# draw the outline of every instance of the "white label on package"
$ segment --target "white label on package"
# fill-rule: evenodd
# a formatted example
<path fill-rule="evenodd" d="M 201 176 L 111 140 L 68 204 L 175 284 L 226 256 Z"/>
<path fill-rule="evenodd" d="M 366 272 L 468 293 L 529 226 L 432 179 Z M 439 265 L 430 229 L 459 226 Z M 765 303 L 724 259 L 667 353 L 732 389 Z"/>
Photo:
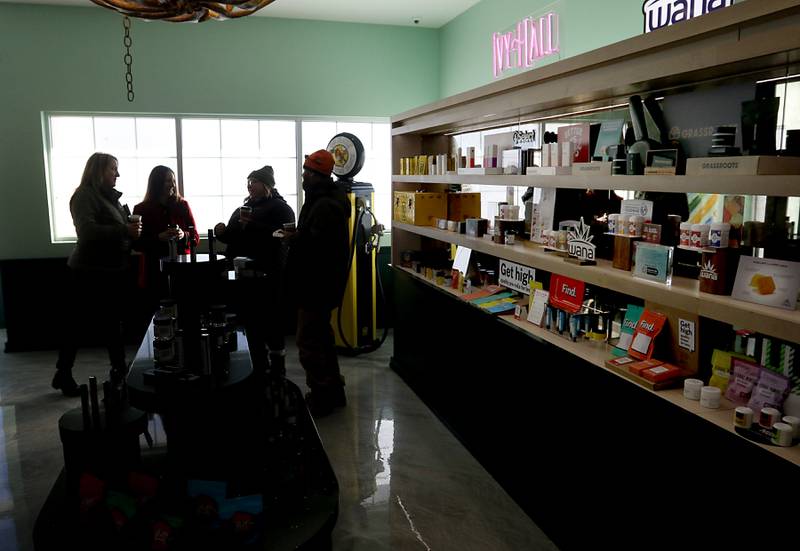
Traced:
<path fill-rule="evenodd" d="M 655 367 L 650 369 L 650 372 L 655 375 L 669 371 L 669 369 L 668 368 L 660 367 Z"/>
<path fill-rule="evenodd" d="M 530 281 L 535 279 L 535 269 L 514 263 L 501 259 L 499 265 L 499 284 L 506 287 L 525 294 L 530 294 Z"/>
<path fill-rule="evenodd" d="M 636 335 L 631 346 L 633 350 L 642 354 L 647 354 L 652 337 L 640 332 L 636 334 Z"/>
<path fill-rule="evenodd" d="M 679 346 L 694 353 L 695 347 L 695 323 L 689 320 L 679 319 Z"/>
<path fill-rule="evenodd" d="M 632 216 L 635 215 L 643 217 L 645 222 L 648 222 L 652 220 L 653 206 L 653 202 L 645 200 L 623 200 L 621 203 L 621 214 L 628 216 Z"/>
<path fill-rule="evenodd" d="M 622 332 L 616 345 L 616 347 L 622 350 L 629 350 L 630 346 L 633 339 L 633 333 Z"/>

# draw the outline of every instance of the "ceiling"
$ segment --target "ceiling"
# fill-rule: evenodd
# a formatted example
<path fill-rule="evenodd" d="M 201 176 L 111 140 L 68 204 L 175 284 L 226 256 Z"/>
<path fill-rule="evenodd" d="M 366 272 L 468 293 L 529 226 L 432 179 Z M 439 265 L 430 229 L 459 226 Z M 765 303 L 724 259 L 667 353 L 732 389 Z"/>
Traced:
<path fill-rule="evenodd" d="M 334 0 L 277 0 L 255 14 L 267 17 L 310 19 L 331 21 L 429 27 L 439 28 L 480 1 L 481 0 Z M 97 6 L 88 0 L 0 0 L 2 2 L 72 6 Z M 416 18 L 420 23 L 413 23 Z"/>

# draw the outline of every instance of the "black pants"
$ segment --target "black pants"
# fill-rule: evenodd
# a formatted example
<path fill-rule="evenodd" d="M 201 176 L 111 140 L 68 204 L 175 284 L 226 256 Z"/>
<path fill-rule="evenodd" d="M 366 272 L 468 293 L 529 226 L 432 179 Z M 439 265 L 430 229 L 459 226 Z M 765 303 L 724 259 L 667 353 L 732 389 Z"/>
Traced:
<path fill-rule="evenodd" d="M 315 310 L 300 308 L 298 312 L 296 342 L 298 349 L 300 362 L 306 373 L 307 385 L 314 391 L 323 391 L 342 386 L 342 382 L 335 345 L 335 339 L 331 323 L 331 310 L 327 309 Z"/>
<path fill-rule="evenodd" d="M 273 284 L 268 278 L 252 278 L 239 281 L 238 305 L 237 310 L 241 317 L 245 330 L 252 359 L 255 365 L 267 365 L 267 352 L 283 354 L 285 347 L 285 333 L 284 329 L 285 311 L 283 296 L 283 291 L 280 285 Z"/>
<path fill-rule="evenodd" d="M 58 370 L 71 371 L 75 360 L 80 343 L 98 341 L 107 347 L 112 368 L 124 372 L 127 368 L 122 327 L 123 309 L 126 302 L 128 281 L 126 272 L 101 272 L 86 270 L 71 270 L 71 291 L 64 303 L 61 332 L 62 340 L 56 366 Z"/>

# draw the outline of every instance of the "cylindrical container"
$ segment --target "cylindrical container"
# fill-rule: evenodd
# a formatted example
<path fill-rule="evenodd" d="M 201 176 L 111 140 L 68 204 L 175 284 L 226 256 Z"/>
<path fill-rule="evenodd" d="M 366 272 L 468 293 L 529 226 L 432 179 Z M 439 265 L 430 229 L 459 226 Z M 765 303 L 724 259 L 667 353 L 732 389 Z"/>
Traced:
<path fill-rule="evenodd" d="M 617 227 L 618 229 L 617 233 L 620 235 L 627 235 L 629 230 L 628 225 L 630 216 L 624 214 L 620 214 L 618 219 L 618 223 Z"/>
<path fill-rule="evenodd" d="M 778 422 L 781 417 L 779 410 L 769 407 L 765 407 L 767 408 L 762 408 L 759 417 L 759 425 L 765 428 L 772 428 L 774 424 Z"/>
<path fill-rule="evenodd" d="M 787 447 L 792 445 L 793 435 L 793 427 L 787 423 L 777 422 L 772 427 L 773 431 L 772 440 L 773 443 L 779 446 Z"/>
<path fill-rule="evenodd" d="M 680 240 L 679 242 L 681 246 L 685 246 L 687 247 L 691 246 L 691 234 L 692 224 L 688 222 L 682 222 L 680 225 Z"/>
<path fill-rule="evenodd" d="M 565 229 L 557 231 L 557 237 L 556 248 L 560 250 L 567 250 L 568 235 L 568 231 Z"/>
<path fill-rule="evenodd" d="M 686 379 L 684 382 L 684 388 L 683 393 L 684 397 L 690 400 L 699 401 L 701 398 L 701 393 L 703 386 L 703 381 L 698 379 Z"/>
<path fill-rule="evenodd" d="M 153 356 L 156 364 L 165 365 L 170 365 L 174 363 L 176 358 L 175 353 L 175 344 L 174 339 L 155 339 L 153 343 Z"/>
<path fill-rule="evenodd" d="M 178 316 L 178 311 L 177 304 L 174 300 L 170 299 L 162 299 L 159 304 L 160 304 L 160 308 L 159 313 L 164 316 L 173 318 L 177 320 Z"/>
<path fill-rule="evenodd" d="M 753 423 L 753 411 L 750 407 L 740 406 L 735 409 L 734 416 L 734 426 L 739 428 L 750 429 Z"/>
<path fill-rule="evenodd" d="M 547 232 L 547 243 L 548 247 L 552 248 L 556 248 L 557 244 L 557 232 L 554 230 L 546 230 Z"/>
<path fill-rule="evenodd" d="M 154 335 L 156 339 L 170 340 L 174 338 L 174 333 L 175 329 L 174 318 L 163 315 L 159 313 L 156 316 L 153 321 L 154 329 Z"/>
<path fill-rule="evenodd" d="M 708 246 L 708 235 L 710 230 L 709 225 L 703 224 L 693 224 L 691 228 L 691 242 L 690 246 L 697 248 L 705 247 Z"/>
<path fill-rule="evenodd" d="M 475 147 L 468 147 L 467 150 L 467 167 L 470 168 L 474 168 L 475 166 Z"/>
<path fill-rule="evenodd" d="M 643 233 L 644 219 L 642 216 L 634 215 L 629 217 L 628 224 L 628 235 L 635 237 L 641 237 Z"/>
<path fill-rule="evenodd" d="M 731 226 L 727 223 L 714 223 L 710 225 L 709 240 L 709 246 L 716 248 L 727 248 L 729 245 L 729 238 Z"/>
<path fill-rule="evenodd" d="M 513 232 L 507 231 L 505 234 L 505 244 L 508 245 L 514 245 L 515 243 L 515 235 Z"/>
<path fill-rule="evenodd" d="M 785 416 L 782 418 L 782 422 L 791 425 L 793 429 L 793 438 L 795 439 L 800 438 L 800 418 L 793 416 Z"/>
<path fill-rule="evenodd" d="M 701 389 L 701 395 L 700 402 L 701 406 L 712 409 L 717 409 L 720 407 L 721 395 L 721 391 L 719 388 L 711 386 L 706 386 Z"/>
<path fill-rule="evenodd" d="M 608 232 L 613 234 L 617 233 L 618 229 L 618 223 L 620 215 L 616 213 L 608 214 Z"/>
<path fill-rule="evenodd" d="M 447 223 L 447 230 L 451 232 L 457 232 L 458 230 L 458 222 L 456 221 L 448 220 Z"/>
<path fill-rule="evenodd" d="M 725 295 L 730 294 L 728 287 L 728 278 L 729 266 L 732 261 L 732 250 L 726 248 L 714 251 L 704 250 L 701 256 L 701 262 L 700 271 L 698 275 L 699 283 L 699 289 L 701 292 L 720 295 Z"/>

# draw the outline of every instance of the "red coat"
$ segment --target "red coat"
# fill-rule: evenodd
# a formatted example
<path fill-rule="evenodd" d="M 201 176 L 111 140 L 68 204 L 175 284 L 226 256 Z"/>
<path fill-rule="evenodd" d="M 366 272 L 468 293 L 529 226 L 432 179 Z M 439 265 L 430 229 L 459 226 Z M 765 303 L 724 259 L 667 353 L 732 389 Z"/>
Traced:
<path fill-rule="evenodd" d="M 134 207 L 133 214 L 142 215 L 142 234 L 133 247 L 144 255 L 144 260 L 138 284 L 143 287 L 152 283 L 152 279 L 160 273 L 159 259 L 169 255 L 169 242 L 159 240 L 158 235 L 166 230 L 169 224 L 177 224 L 185 233 L 185 238 L 178 242 L 178 253 L 189 254 L 189 239 L 193 240 L 196 246 L 199 242 L 199 236 L 196 228 L 190 236 L 188 226 L 196 226 L 191 209 L 186 201 L 181 199 L 178 203 L 171 203 L 166 206 L 156 201 L 146 201 L 138 204 Z"/>

